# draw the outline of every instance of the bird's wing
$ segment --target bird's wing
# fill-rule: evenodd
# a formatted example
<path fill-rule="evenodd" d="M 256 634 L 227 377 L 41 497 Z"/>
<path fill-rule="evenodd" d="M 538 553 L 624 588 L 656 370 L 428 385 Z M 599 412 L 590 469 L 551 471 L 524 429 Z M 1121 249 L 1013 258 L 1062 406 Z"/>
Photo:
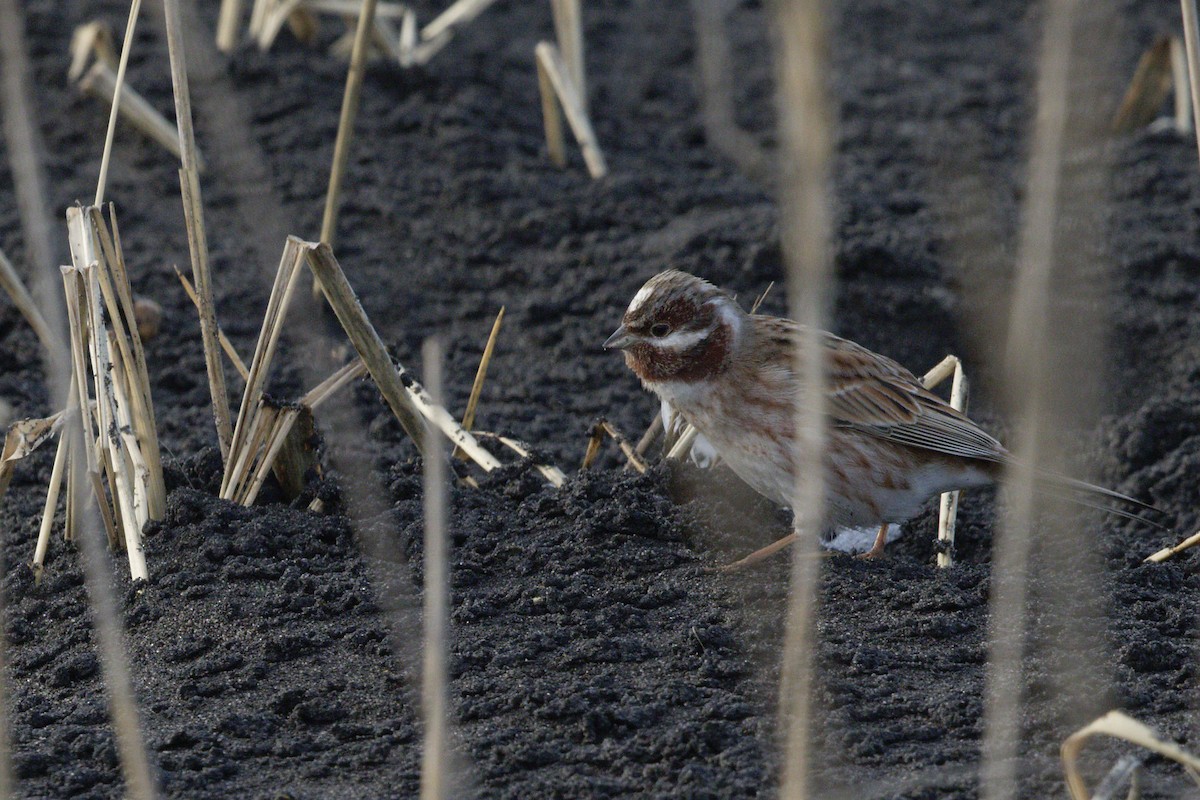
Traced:
<path fill-rule="evenodd" d="M 949 455 L 999 462 L 1007 460 L 1008 454 L 1004 447 L 975 423 L 935 394 L 927 390 L 912 373 L 896 362 L 853 342 L 825 332 L 820 332 L 827 359 L 827 409 L 833 425 L 851 428 L 898 443 Z M 794 347 L 801 328 L 790 320 L 756 316 L 755 323 L 768 338 L 782 344 L 785 339 Z M 790 358 L 790 349 L 783 357 Z"/>

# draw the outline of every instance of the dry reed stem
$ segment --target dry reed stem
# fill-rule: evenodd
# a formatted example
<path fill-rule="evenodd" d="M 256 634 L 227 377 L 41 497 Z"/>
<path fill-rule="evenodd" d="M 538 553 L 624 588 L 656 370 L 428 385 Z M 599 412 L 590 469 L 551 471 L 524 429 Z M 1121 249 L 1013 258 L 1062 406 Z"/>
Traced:
<path fill-rule="evenodd" d="M 243 13 L 243 0 L 221 0 L 215 39 L 218 49 L 228 54 L 236 47 L 239 30 Z"/>
<path fill-rule="evenodd" d="M 308 11 L 336 15 L 340 17 L 356 17 L 362 11 L 362 0 L 305 0 L 304 6 Z M 401 20 L 411 11 L 405 4 L 381 0 L 376 4 L 375 19 L 396 20 Z"/>
<path fill-rule="evenodd" d="M 662 415 L 657 413 L 641 438 L 635 448 L 635 452 L 639 457 L 644 456 L 646 452 L 657 438 L 663 431 L 664 427 Z"/>
<path fill-rule="evenodd" d="M 62 485 L 67 458 L 67 453 L 71 436 L 61 435 L 58 442 L 42 518 L 32 564 L 36 583 L 40 583 L 54 518 Z"/>
<path fill-rule="evenodd" d="M 322 221 L 320 241 L 332 247 L 335 240 L 340 196 L 353 133 L 354 121 L 358 111 L 369 43 L 369 34 L 373 27 L 374 16 L 377 0 L 363 0 L 358 20 L 344 92 Z M 313 281 L 313 296 L 320 298 L 320 291 L 317 281 Z"/>
<path fill-rule="evenodd" d="M 543 120 L 548 155 L 552 163 L 560 169 L 565 167 L 567 163 L 564 135 L 562 125 L 562 117 L 555 95 L 555 90 L 546 65 L 540 58 L 535 58 Z"/>
<path fill-rule="evenodd" d="M 256 33 L 259 49 L 264 52 L 270 49 L 289 16 L 300 7 L 303 0 L 283 0 L 268 11 L 264 12 L 261 24 Z"/>
<path fill-rule="evenodd" d="M 542 96 L 543 116 L 548 136 L 554 126 L 550 121 L 554 116 L 546 113 L 548 101 L 545 86 L 551 87 L 580 147 L 590 175 L 597 180 L 607 175 L 607 167 L 586 110 L 557 47 L 547 42 L 540 42 L 535 48 L 535 57 L 541 69 L 539 76 L 544 75 L 545 81 L 539 80 Z M 548 138 L 548 147 L 554 148 Z"/>
<path fill-rule="evenodd" d="M 960 412 L 965 412 L 968 399 L 968 386 L 961 362 L 956 356 L 949 355 L 922 377 L 922 384 L 927 389 L 932 389 L 949 377 L 953 377 L 951 388 L 950 405 Z M 939 500 L 938 540 L 939 548 L 936 559 L 938 568 L 946 568 L 953 565 L 953 550 L 955 539 L 955 528 L 960 492 L 954 491 L 941 494 Z"/>
<path fill-rule="evenodd" d="M 508 448 L 522 458 L 531 458 L 531 452 L 526 444 L 514 439 L 493 433 L 477 431 L 473 433 L 479 438 L 486 438 L 497 442 Z M 558 468 L 550 464 L 534 463 L 533 467 L 558 489 L 566 482 L 566 475 Z M 474 483 L 474 488 L 478 488 L 478 484 Z"/>
<path fill-rule="evenodd" d="M 1182 134 L 1188 134 L 1194 132 L 1194 126 L 1190 94 L 1190 83 L 1185 46 L 1179 36 L 1170 36 L 1170 49 L 1175 127 L 1176 131 Z"/>
<path fill-rule="evenodd" d="M 340 368 L 333 374 L 312 389 L 302 398 L 301 403 L 314 411 L 330 397 L 350 382 L 368 374 L 366 366 L 361 358 L 357 358 Z"/>
<path fill-rule="evenodd" d="M 234 367 L 244 381 L 248 380 L 248 369 L 233 345 L 220 327 L 218 326 L 217 332 L 220 345 Z M 186 293 L 198 311 L 201 307 L 199 298 L 190 282 L 177 266 L 172 266 Z"/>
<path fill-rule="evenodd" d="M 1197 135 L 1197 147 L 1200 152 L 1200 40 L 1200 33 L 1196 0 L 1181 0 L 1182 15 L 1188 74 L 1192 103 L 1192 116 Z"/>
<path fill-rule="evenodd" d="M 1173 83 L 1172 66 L 1172 37 L 1163 35 L 1141 56 L 1133 77 L 1113 119 L 1111 127 L 1115 133 L 1128 133 L 1150 124 L 1156 119 Z"/>
<path fill-rule="evenodd" d="M 461 426 L 464 430 L 471 431 L 474 425 L 476 411 L 479 399 L 494 350 L 505 312 L 503 305 L 497 315 L 490 332 L 475 376 L 462 421 Z M 456 447 L 453 452 L 452 457 L 461 459 L 466 456 Z"/>
<path fill-rule="evenodd" d="M 125 368 L 118 373 L 127 382 L 130 401 L 130 421 L 149 471 L 147 487 L 148 511 L 150 519 L 160 519 L 165 512 L 166 492 L 162 477 L 161 456 L 149 376 L 142 341 L 137 329 L 136 314 L 114 207 L 109 205 L 110 230 L 97 207 L 87 209 L 92 228 L 100 244 L 104 258 L 100 263 L 99 279 L 110 321 L 116 333 Z"/>
<path fill-rule="evenodd" d="M 418 37 L 415 14 L 409 11 L 402 16 L 402 25 L 399 37 L 399 61 L 403 67 L 426 64 L 452 40 L 456 31 L 473 21 L 476 17 L 493 4 L 496 0 L 458 0 L 421 29 Z"/>
<path fill-rule="evenodd" d="M 421 39 L 428 42 L 467 24 L 471 22 L 481 13 L 491 6 L 497 0 L 458 0 L 421 29 Z"/>
<path fill-rule="evenodd" d="M 603 439 L 603 430 L 598 426 L 594 426 L 590 432 L 587 445 L 580 469 L 583 471 L 590 469 L 595 460 L 598 456 Z"/>
<path fill-rule="evenodd" d="M 0 286 L 9 296 L 15 306 L 29 324 L 48 353 L 54 353 L 64 346 L 60 339 L 52 330 L 12 264 L 2 250 L 0 250 Z"/>
<path fill-rule="evenodd" d="M 267 476 L 275 467 L 277 458 L 282 450 L 301 410 L 288 408 L 281 411 L 274 420 L 274 426 L 264 445 L 265 452 L 252 476 L 250 483 L 237 502 L 248 507 L 253 504 Z"/>
<path fill-rule="evenodd" d="M 99 268 L 95 261 L 81 267 L 87 301 L 87 321 L 89 348 L 97 398 L 97 408 L 100 420 L 99 431 L 106 464 L 111 470 L 109 484 L 114 510 L 119 521 L 132 579 L 136 581 L 149 579 L 141 543 L 141 527 L 145 520 L 145 505 L 139 504 L 132 464 L 120 435 L 122 423 L 114 379 L 114 366 L 110 356 L 110 342 L 104 319 L 96 273 Z"/>
<path fill-rule="evenodd" d="M 232 499 L 244 476 L 243 470 L 251 463 L 249 459 L 254 450 L 250 443 L 249 431 L 256 430 L 264 386 L 274 357 L 279 337 L 298 277 L 301 273 L 302 242 L 290 236 L 285 245 L 264 315 L 263 321 L 238 412 L 220 492 L 222 499 Z"/>
<path fill-rule="evenodd" d="M 633 447 L 625 436 L 606 420 L 603 420 L 599 423 L 604 430 L 618 445 L 618 446 L 627 459 L 627 463 L 635 469 L 639 473 L 643 474 L 648 470 L 647 466 L 640 458 Z"/>
<path fill-rule="evenodd" d="M 76 83 L 84 74 L 91 59 L 96 58 L 114 69 L 118 64 L 118 58 L 113 46 L 113 38 L 111 30 L 106 22 L 95 21 L 75 27 L 70 45 L 71 61 L 68 70 L 68 79 Z"/>
<path fill-rule="evenodd" d="M 768 156 L 756 139 L 737 124 L 734 109 L 734 93 L 733 78 L 739 74 L 733 67 L 728 38 L 725 33 L 724 13 L 730 4 L 725 0 L 691 0 L 696 29 L 697 59 L 700 75 L 702 117 L 708 140 L 752 180 L 763 181 L 768 177 L 769 165 Z"/>
<path fill-rule="evenodd" d="M 644 474 L 648 469 L 626 437 L 605 419 L 600 419 L 594 425 L 591 432 L 581 469 L 586 470 L 590 468 L 598 454 L 603 437 L 607 435 L 615 441 L 621 451 L 626 457 L 628 466 L 632 466 L 639 473 Z"/>
<path fill-rule="evenodd" d="M 1197 532 L 1173 546 L 1161 549 L 1145 559 L 1143 563 L 1160 563 L 1182 552 L 1195 546 L 1200 543 L 1200 532 Z"/>
<path fill-rule="evenodd" d="M 779 797 L 788 800 L 810 797 L 812 789 L 813 657 L 818 605 L 817 588 L 819 581 L 818 535 L 824 526 L 825 492 L 824 458 L 826 433 L 824 354 L 818 331 L 824 330 L 832 272 L 830 192 L 833 132 L 832 107 L 824 89 L 829 73 L 823 6 L 820 0 L 786 0 L 774 5 L 776 104 L 779 113 L 781 241 L 787 267 L 788 308 L 792 319 L 804 326 L 795 358 L 799 382 L 795 413 L 798 450 L 794 510 L 797 537 L 792 549 L 789 594 L 781 666 L 780 693 L 780 727 L 784 744 Z"/>
<path fill-rule="evenodd" d="M 107 62 L 98 59 L 78 80 L 77 85 L 81 92 L 111 106 L 110 114 L 119 113 L 135 128 L 177 157 L 181 156 L 179 130 L 164 118 L 143 96 L 126 83 L 121 86 L 119 103 L 113 102 L 117 95 L 118 75 Z M 204 158 L 197 152 L 197 168 L 202 173 L 206 167 Z"/>
<path fill-rule="evenodd" d="M 551 0 L 551 8 L 557 43 L 568 75 L 576 91 L 580 109 L 586 116 L 588 112 L 588 92 L 587 92 L 581 17 L 580 0 Z"/>
<path fill-rule="evenodd" d="M 430 427 L 423 430 L 424 538 L 424 584 L 423 589 L 424 633 L 422 691 L 422 713 L 424 728 L 420 790 L 421 800 L 442 800 L 448 796 L 449 758 L 449 714 L 447 669 L 450 592 L 450 567 L 445 452 L 437 435 Z M 425 340 L 422 349 L 425 382 L 432 402 L 440 406 L 443 402 L 442 379 L 443 347 L 437 337 Z"/>
<path fill-rule="evenodd" d="M 117 101 L 125 82 L 125 77 L 140 7 L 142 0 L 132 0 L 118 68 L 114 82 L 110 113 L 101 162 L 94 205 L 102 206 L 109 168 L 112 146 L 115 136 L 116 123 L 121 103 Z"/>
<path fill-rule="evenodd" d="M 1005 471 L 1009 511 L 994 549 L 990 607 L 989 656 L 985 678 L 981 782 L 983 800 L 1011 800 L 1018 796 L 1017 770 L 1022 720 L 1022 662 L 1025 640 L 1027 579 L 1032 543 L 1035 471 L 1045 456 L 1041 434 L 1047 414 L 1048 355 L 1046 330 L 1055 250 L 1061 179 L 1068 112 L 1069 83 L 1076 0 L 1051 0 L 1046 10 L 1039 59 L 1034 128 L 1032 136 L 1026 199 L 1023 212 L 1007 352 L 1010 385 L 1024 388 L 1023 424 L 1017 434 L 1014 461 Z"/>
<path fill-rule="evenodd" d="M 224 371 L 218 350 L 216 313 L 212 290 L 208 249 L 198 177 L 198 167 L 185 53 L 177 0 L 163 0 L 164 21 L 167 38 L 181 154 L 180 185 L 195 288 L 201 302 L 199 317 L 215 427 L 223 459 L 228 459 L 232 431 Z"/>
<path fill-rule="evenodd" d="M 1194 782 L 1200 785 L 1200 760 L 1177 745 L 1160 737 L 1150 728 L 1119 711 L 1111 711 L 1077 731 L 1062 742 L 1060 752 L 1067 783 L 1073 800 L 1087 800 L 1092 796 L 1078 769 L 1078 756 L 1085 743 L 1094 736 L 1103 735 L 1124 740 L 1157 753 L 1182 765 Z"/>
<path fill-rule="evenodd" d="M 334 312 L 393 412 L 409 436 L 417 443 L 421 442 L 421 415 L 440 430 L 484 470 L 489 471 L 501 466 L 500 462 L 479 444 L 475 438 L 458 424 L 440 404 L 432 402 L 427 393 L 403 368 L 393 363 L 376 331 L 370 322 L 328 245 L 323 243 L 303 243 L 309 264 Z"/>
<path fill-rule="evenodd" d="M 679 460 L 685 458 L 690 451 L 700 432 L 694 426 L 687 424 L 683 429 L 679 437 L 671 447 L 666 456 L 667 460 Z"/>

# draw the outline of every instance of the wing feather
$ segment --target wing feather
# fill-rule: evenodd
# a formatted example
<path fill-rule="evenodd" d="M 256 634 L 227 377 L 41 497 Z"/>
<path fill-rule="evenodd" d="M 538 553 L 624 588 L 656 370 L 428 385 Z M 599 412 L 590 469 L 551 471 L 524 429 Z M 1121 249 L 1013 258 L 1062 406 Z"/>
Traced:
<path fill-rule="evenodd" d="M 829 386 L 827 392 L 828 411 L 833 425 L 850 428 L 901 444 L 944 454 L 993 462 L 1005 462 L 1009 454 L 999 442 L 937 395 L 927 390 L 911 372 L 896 362 L 846 339 L 822 331 L 821 338 L 826 350 Z M 755 315 L 754 324 L 776 344 L 793 353 L 801 329 L 791 320 Z"/>

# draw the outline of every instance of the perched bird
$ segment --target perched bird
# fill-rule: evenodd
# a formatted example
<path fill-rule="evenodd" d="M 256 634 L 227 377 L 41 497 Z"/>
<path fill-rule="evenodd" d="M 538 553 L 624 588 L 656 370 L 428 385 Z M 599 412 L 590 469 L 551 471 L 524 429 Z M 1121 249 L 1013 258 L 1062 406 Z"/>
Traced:
<path fill-rule="evenodd" d="M 793 359 L 801 327 L 789 319 L 746 313 L 730 295 L 703 279 L 670 269 L 651 278 L 634 296 L 619 326 L 603 347 L 622 350 L 627 364 L 645 386 L 697 428 L 724 461 L 750 487 L 781 505 L 791 506 L 795 484 L 795 402 L 799 387 Z M 827 522 L 834 527 L 880 526 L 868 558 L 882 553 L 888 525 L 915 517 L 929 498 L 947 491 L 993 484 L 1011 457 L 1000 442 L 932 392 L 900 364 L 851 341 L 821 331 L 827 365 Z M 1058 485 L 1145 507 L 1142 503 L 1110 490 L 1065 478 L 1055 478 Z M 794 533 L 742 560 L 752 561 L 776 551 L 794 539 Z"/>

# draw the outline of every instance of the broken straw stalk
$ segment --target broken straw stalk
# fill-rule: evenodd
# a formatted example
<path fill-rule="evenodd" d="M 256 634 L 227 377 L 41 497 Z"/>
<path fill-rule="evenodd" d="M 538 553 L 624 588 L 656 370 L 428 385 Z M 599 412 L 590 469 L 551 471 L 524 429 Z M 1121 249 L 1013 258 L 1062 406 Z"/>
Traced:
<path fill-rule="evenodd" d="M 489 472 L 501 463 L 424 391 L 423 387 L 393 362 L 345 278 L 328 245 L 308 243 L 293 236 L 287 240 L 247 378 L 220 493 L 221 498 L 251 504 L 304 407 L 314 408 L 343 386 L 365 372 L 370 374 L 406 431 L 418 444 L 424 428 L 423 418 L 434 425 L 471 459 Z M 299 274 L 302 259 L 307 263 L 362 359 L 340 369 L 306 395 L 298 408 L 275 409 L 265 402 L 263 388 Z M 535 465 L 539 472 L 551 483 L 560 487 L 566 477 L 553 466 Z M 513 440 L 497 437 L 498 441 L 526 458 L 529 451 Z"/>

